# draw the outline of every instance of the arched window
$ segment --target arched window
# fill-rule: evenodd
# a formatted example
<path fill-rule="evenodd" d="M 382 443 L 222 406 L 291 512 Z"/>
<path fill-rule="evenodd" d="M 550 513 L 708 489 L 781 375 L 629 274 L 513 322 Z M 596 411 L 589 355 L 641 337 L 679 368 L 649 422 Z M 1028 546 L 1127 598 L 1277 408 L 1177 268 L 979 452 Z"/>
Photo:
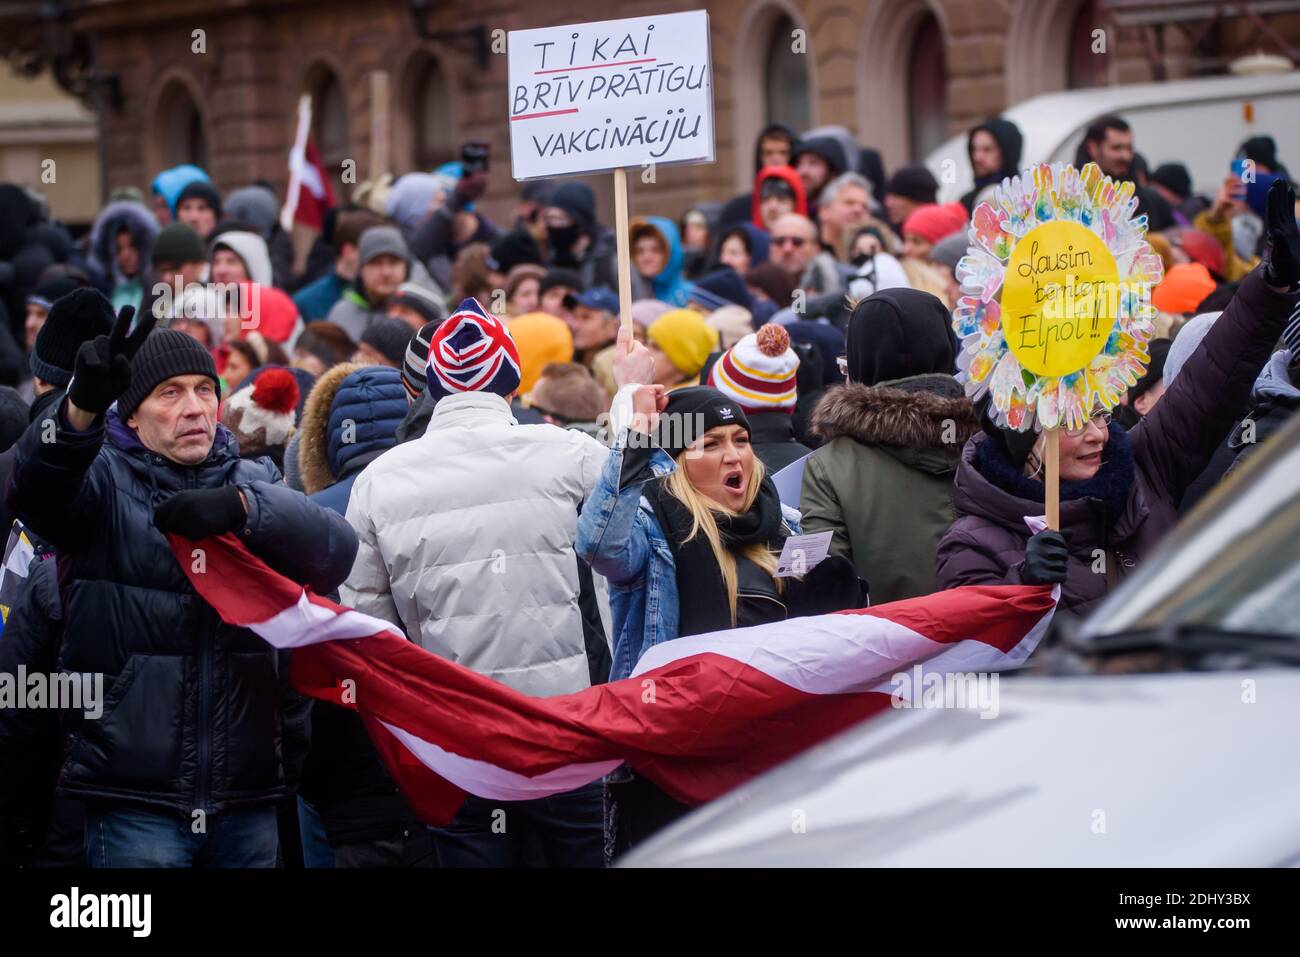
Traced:
<path fill-rule="evenodd" d="M 208 152 L 202 114 L 186 86 L 179 81 L 172 81 L 160 97 L 156 129 L 160 138 L 162 153 L 162 163 L 165 168 L 185 163 L 192 163 L 206 169 L 208 160 Z"/>
<path fill-rule="evenodd" d="M 456 144 L 453 129 L 450 93 L 442 66 L 436 58 L 430 57 L 416 66 L 409 101 L 414 123 L 412 134 L 414 169 L 431 170 L 457 157 Z"/>
<path fill-rule="evenodd" d="M 730 43 L 732 57 L 730 106 L 733 123 L 733 157 L 737 188 L 749 189 L 755 173 L 754 147 L 760 130 L 773 123 L 787 124 L 797 133 L 817 125 L 817 77 L 811 66 L 814 54 L 800 7 L 790 0 L 750 0 Z"/>
<path fill-rule="evenodd" d="M 1095 0 L 1084 0 L 1074 17 L 1070 35 L 1069 58 L 1067 72 L 1067 85 L 1069 89 L 1080 89 L 1107 85 L 1107 65 L 1112 52 L 1108 48 L 1104 54 L 1094 52 L 1093 31 L 1102 28 L 1102 17 L 1099 3 Z"/>
<path fill-rule="evenodd" d="M 765 59 L 766 98 L 767 102 L 766 123 L 782 123 L 798 132 L 812 126 L 808 75 L 807 70 L 808 52 L 796 52 L 794 48 L 794 32 L 797 28 L 793 20 L 783 15 L 773 27 Z"/>
<path fill-rule="evenodd" d="M 336 73 L 328 67 L 322 66 L 315 70 L 309 80 L 308 86 L 312 97 L 312 135 L 326 169 L 337 169 L 348 158 L 352 150 L 350 136 L 347 102 L 345 92 Z"/>
<path fill-rule="evenodd" d="M 912 41 L 911 56 L 908 65 L 908 114 L 910 118 L 910 148 L 913 161 L 919 162 L 949 137 L 949 116 L 947 108 L 947 94 L 948 78 L 943 36 L 938 22 L 932 14 L 926 14 L 917 28 Z"/>

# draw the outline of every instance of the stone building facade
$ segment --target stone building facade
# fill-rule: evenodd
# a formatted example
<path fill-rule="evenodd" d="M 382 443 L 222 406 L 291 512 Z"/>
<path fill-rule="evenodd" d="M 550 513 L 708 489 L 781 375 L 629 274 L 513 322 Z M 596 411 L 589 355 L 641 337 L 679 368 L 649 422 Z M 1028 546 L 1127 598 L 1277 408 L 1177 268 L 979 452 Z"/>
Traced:
<path fill-rule="evenodd" d="M 681 209 L 690 202 L 725 198 L 749 186 L 756 132 L 771 118 L 802 128 L 839 123 L 882 152 L 889 169 L 919 157 L 947 136 L 1034 94 L 1078 86 L 1146 81 L 1222 71 L 1231 51 L 1260 37 L 1257 26 L 1243 18 L 1206 21 L 1204 5 L 1175 0 L 650 0 L 628 0 L 600 9 L 580 0 L 440 2 L 429 0 L 94 0 L 70 4 L 72 28 L 92 36 L 99 72 L 114 78 L 122 108 L 100 107 L 105 192 L 123 184 L 145 186 L 157 170 L 185 160 L 203 164 L 223 190 L 263 178 L 283 189 L 299 94 L 312 94 L 316 140 L 332 169 L 352 159 L 362 180 L 377 162 L 396 174 L 455 158 L 462 139 L 491 142 L 494 159 L 486 211 L 506 219 L 516 188 L 509 171 L 506 60 L 499 31 L 707 7 L 712 30 L 717 158 L 715 164 L 660 170 L 653 193 L 633 179 L 632 213 Z M 1300 4 L 1270 4 L 1273 52 L 1300 36 Z M 606 180 L 594 180 L 607 216 L 612 202 Z"/>

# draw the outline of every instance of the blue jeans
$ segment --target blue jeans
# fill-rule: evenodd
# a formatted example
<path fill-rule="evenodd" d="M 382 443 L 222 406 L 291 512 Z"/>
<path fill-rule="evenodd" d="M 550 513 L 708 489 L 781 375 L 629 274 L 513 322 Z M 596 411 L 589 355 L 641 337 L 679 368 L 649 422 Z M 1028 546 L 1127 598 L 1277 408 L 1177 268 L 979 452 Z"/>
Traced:
<path fill-rule="evenodd" d="M 299 826 L 303 851 L 304 868 L 335 868 L 335 852 L 328 842 L 322 820 L 315 808 L 301 797 L 297 797 L 297 805 Z"/>
<path fill-rule="evenodd" d="M 603 783 L 598 781 L 570 792 L 530 801 L 495 801 L 469 796 L 450 826 L 431 829 L 440 867 L 604 867 L 603 826 Z"/>
<path fill-rule="evenodd" d="M 85 835 L 88 863 L 94 868 L 177 867 L 271 868 L 276 866 L 278 843 L 276 810 L 273 805 L 231 809 L 207 816 L 203 833 L 194 833 L 191 819 L 173 812 L 87 802 Z"/>

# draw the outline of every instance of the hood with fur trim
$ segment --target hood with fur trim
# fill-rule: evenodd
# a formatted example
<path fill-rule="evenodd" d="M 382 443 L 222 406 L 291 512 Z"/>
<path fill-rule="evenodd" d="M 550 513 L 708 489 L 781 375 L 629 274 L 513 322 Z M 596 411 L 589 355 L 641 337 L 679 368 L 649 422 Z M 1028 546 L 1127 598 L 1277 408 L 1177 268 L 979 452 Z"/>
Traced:
<path fill-rule="evenodd" d="M 927 374 L 870 386 L 852 383 L 829 389 L 814 410 L 810 429 L 828 442 L 843 435 L 864 443 L 912 448 L 951 450 L 955 456 L 972 434 L 979 431 L 978 421 L 971 403 L 953 377 L 939 374 Z"/>
<path fill-rule="evenodd" d="M 407 397 L 398 370 L 384 366 L 361 366 L 345 362 L 330 369 L 316 381 L 303 413 L 298 452 L 299 469 L 305 493 L 312 494 L 322 491 L 358 473 L 373 460 L 397 444 L 397 430 L 408 410 Z"/>
<path fill-rule="evenodd" d="M 352 363 L 340 363 L 330 368 L 318 378 L 309 395 L 301 417 L 298 453 L 300 473 L 304 489 L 307 494 L 313 494 L 327 488 L 337 480 L 328 463 L 329 425 L 330 409 L 342 381 L 351 373 L 362 367 Z"/>

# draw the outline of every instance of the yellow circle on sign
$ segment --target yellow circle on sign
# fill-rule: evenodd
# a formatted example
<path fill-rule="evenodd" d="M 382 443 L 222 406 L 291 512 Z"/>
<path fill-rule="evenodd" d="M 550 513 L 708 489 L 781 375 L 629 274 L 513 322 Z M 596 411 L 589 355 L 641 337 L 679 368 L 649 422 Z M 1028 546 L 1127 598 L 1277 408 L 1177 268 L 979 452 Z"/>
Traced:
<path fill-rule="evenodd" d="M 1083 370 L 1102 349 L 1115 323 L 1120 290 L 1117 263 L 1102 239 L 1089 229 L 1075 222 L 1050 222 L 1031 229 L 1014 247 L 1006 270 L 1001 299 L 1002 327 L 1008 346 L 1024 368 L 1040 376 L 1063 376 Z"/>

